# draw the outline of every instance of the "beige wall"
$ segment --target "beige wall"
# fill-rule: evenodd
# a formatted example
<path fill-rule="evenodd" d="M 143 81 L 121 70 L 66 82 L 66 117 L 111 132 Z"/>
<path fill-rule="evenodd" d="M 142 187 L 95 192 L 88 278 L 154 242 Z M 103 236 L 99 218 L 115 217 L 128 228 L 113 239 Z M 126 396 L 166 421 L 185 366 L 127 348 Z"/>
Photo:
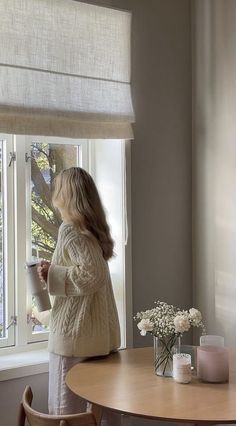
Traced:
<path fill-rule="evenodd" d="M 30 385 L 33 391 L 34 396 L 32 404 L 33 408 L 45 412 L 47 406 L 47 402 L 48 390 L 47 391 L 48 373 L 38 374 L 39 375 L 30 376 L 4 382 L 0 382 L 0 426 L 17 426 L 17 417 L 20 403 L 22 395 L 26 385 Z"/>
<path fill-rule="evenodd" d="M 235 36 L 236 2 L 232 0 L 196 0 L 195 5 L 194 56 L 194 77 L 193 81 L 194 97 L 194 116 L 193 173 L 194 181 L 193 190 L 194 212 L 194 243 L 195 247 L 194 266 L 194 297 L 204 316 L 208 334 L 218 334 L 224 336 L 226 345 L 235 347 L 236 341 L 235 327 L 236 319 L 235 301 L 236 296 L 236 166 L 235 123 L 235 112 L 236 108 L 235 87 L 236 61 L 235 55 L 236 43 Z"/>
<path fill-rule="evenodd" d="M 191 53 L 190 20 L 190 0 L 97 0 L 92 2 L 130 10 L 133 12 L 132 33 L 132 84 L 133 98 L 136 115 L 136 123 L 134 127 L 135 139 L 132 144 L 132 230 L 133 284 L 133 312 L 150 307 L 157 298 L 188 307 L 192 301 L 191 268 L 191 107 Z M 15 426 L 12 420 L 17 407 L 24 384 L 32 381 L 27 378 L 19 380 L 0 384 L 0 407 L 3 426 Z M 33 388 L 38 397 L 37 408 L 46 406 L 46 390 L 47 375 L 33 378 Z M 134 328 L 134 344 L 138 346 L 151 344 L 148 338 L 141 338 Z M 10 390 L 12 388 L 11 413 L 9 418 L 9 407 Z M 144 425 L 142 421 L 138 423 Z"/>

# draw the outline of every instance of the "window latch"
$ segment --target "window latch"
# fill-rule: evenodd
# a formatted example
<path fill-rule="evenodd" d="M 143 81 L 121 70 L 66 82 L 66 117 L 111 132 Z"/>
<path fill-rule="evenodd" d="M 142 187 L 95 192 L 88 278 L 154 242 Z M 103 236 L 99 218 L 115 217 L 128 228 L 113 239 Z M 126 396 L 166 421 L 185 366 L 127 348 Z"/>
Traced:
<path fill-rule="evenodd" d="M 32 159 L 32 156 L 27 153 L 29 152 L 26 152 L 25 155 L 25 162 L 27 162 Z"/>
<path fill-rule="evenodd" d="M 10 159 L 9 160 L 8 167 L 11 167 L 13 161 L 16 161 L 16 153 L 14 152 L 10 152 L 9 155 Z"/>
<path fill-rule="evenodd" d="M 10 320 L 11 318 L 11 320 L 9 324 L 6 328 L 7 331 L 10 327 L 11 327 L 16 325 L 17 323 L 17 316 L 11 316 Z"/>

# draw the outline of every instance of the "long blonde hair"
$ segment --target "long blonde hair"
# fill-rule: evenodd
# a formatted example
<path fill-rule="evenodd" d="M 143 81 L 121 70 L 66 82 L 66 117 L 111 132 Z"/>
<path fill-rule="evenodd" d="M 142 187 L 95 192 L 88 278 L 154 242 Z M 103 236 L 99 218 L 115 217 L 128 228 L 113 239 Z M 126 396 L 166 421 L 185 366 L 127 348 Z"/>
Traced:
<path fill-rule="evenodd" d="M 66 216 L 74 226 L 78 228 L 81 232 L 96 238 L 102 248 L 104 260 L 107 260 L 113 256 L 113 251 L 114 243 L 111 237 L 109 228 L 103 206 L 95 184 L 91 176 L 83 169 L 79 167 L 71 167 L 60 172 L 54 180 L 54 188 L 52 200 L 54 206 L 58 208 L 61 212 L 65 212 Z"/>

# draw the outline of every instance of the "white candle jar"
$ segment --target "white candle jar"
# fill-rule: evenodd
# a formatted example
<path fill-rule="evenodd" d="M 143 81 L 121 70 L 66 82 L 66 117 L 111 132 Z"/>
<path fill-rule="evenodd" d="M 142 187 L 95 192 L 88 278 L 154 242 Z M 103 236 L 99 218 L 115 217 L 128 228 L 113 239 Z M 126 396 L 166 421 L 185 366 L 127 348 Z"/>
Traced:
<path fill-rule="evenodd" d="M 176 382 L 181 383 L 189 383 L 191 380 L 191 356 L 192 355 L 183 353 L 173 354 L 173 377 Z"/>

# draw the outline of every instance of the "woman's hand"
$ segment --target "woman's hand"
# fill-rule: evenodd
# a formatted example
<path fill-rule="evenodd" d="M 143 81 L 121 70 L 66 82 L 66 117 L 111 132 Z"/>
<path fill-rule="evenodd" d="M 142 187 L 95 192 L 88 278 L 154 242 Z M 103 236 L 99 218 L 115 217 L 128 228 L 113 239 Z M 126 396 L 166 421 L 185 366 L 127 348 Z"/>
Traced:
<path fill-rule="evenodd" d="M 38 275 L 41 281 L 43 281 L 47 282 L 48 272 L 50 265 L 51 265 L 50 262 L 44 261 L 42 261 L 38 264 L 37 269 Z"/>

